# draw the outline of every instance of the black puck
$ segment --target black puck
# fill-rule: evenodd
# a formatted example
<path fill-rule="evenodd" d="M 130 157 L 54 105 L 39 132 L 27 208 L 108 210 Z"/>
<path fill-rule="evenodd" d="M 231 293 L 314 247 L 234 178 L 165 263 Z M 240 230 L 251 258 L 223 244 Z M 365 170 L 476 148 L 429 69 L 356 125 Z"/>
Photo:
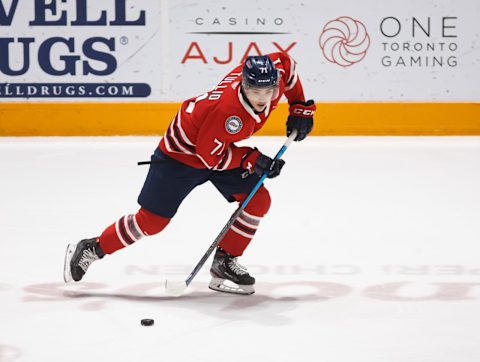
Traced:
<path fill-rule="evenodd" d="M 152 319 L 142 319 L 141 321 L 141 325 L 144 326 L 152 326 L 154 324 L 154 320 Z"/>

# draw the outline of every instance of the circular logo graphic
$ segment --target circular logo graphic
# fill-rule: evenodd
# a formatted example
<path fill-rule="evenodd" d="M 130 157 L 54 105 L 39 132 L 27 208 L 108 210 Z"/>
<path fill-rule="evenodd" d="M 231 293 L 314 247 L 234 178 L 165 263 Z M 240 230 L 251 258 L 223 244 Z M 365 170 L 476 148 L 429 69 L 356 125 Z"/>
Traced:
<path fill-rule="evenodd" d="M 350 66 L 363 60 L 370 45 L 370 38 L 364 24 L 357 20 L 344 16 L 329 22 L 325 25 L 320 36 L 319 43 L 324 55 L 328 61 L 346 67 Z"/>
<path fill-rule="evenodd" d="M 227 118 L 225 126 L 228 133 L 233 134 L 235 134 L 241 131 L 243 124 L 241 119 L 237 116 L 231 116 Z"/>

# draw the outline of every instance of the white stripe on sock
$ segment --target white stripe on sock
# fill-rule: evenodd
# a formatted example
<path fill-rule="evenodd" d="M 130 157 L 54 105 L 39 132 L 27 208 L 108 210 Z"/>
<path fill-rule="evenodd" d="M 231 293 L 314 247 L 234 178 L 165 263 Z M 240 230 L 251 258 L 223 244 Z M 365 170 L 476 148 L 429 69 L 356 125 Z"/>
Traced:
<path fill-rule="evenodd" d="M 117 236 L 121 242 L 125 247 L 129 246 L 129 245 L 123 238 L 120 232 L 119 227 L 119 220 L 117 220 L 115 224 L 115 228 Z"/>
<path fill-rule="evenodd" d="M 235 232 L 240 235 L 245 237 L 251 239 L 255 236 L 254 235 L 248 234 L 234 226 L 233 224 L 231 227 L 231 230 Z"/>

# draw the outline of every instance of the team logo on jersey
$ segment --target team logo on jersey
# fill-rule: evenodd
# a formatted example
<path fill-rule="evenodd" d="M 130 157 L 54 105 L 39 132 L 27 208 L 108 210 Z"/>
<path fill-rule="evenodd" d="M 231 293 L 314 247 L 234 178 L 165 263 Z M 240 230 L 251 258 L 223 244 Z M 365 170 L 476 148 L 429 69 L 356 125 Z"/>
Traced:
<path fill-rule="evenodd" d="M 235 134 L 241 131 L 243 124 L 241 119 L 237 116 L 231 116 L 229 117 L 228 117 L 225 124 L 226 130 L 227 132 L 231 134 Z"/>

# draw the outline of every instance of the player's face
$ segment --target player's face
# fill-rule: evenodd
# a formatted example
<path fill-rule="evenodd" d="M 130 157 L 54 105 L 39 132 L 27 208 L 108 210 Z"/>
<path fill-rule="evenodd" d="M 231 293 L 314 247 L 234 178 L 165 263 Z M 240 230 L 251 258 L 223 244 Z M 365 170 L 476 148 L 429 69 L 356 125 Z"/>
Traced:
<path fill-rule="evenodd" d="M 268 102 L 269 103 L 274 97 L 276 87 L 245 87 L 244 90 L 245 94 L 249 101 L 257 112 L 262 112 L 265 108 Z"/>

